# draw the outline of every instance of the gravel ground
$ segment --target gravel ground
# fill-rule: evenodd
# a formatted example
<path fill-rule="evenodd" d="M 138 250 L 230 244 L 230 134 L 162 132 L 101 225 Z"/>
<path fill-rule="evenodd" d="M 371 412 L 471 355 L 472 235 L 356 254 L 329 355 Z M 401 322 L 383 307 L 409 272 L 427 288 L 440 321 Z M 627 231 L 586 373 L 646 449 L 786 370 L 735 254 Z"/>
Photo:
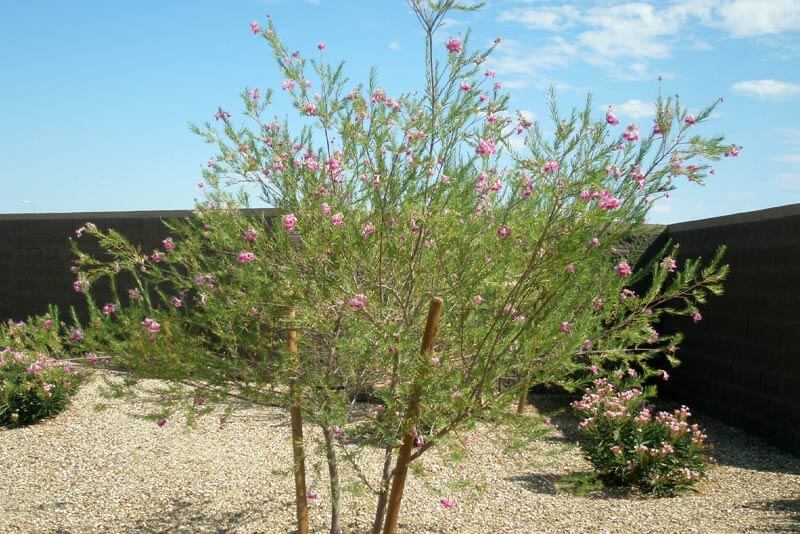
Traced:
<path fill-rule="evenodd" d="M 218 417 L 201 418 L 194 429 L 170 420 L 163 428 L 143 418 L 143 406 L 100 397 L 97 378 L 82 388 L 69 409 L 58 417 L 27 428 L 0 431 L 0 532 L 125 532 L 156 531 L 219 532 L 289 532 L 293 530 L 291 458 L 287 412 L 276 408 L 248 408 L 233 415 L 221 428 Z M 800 459 L 781 452 L 748 435 L 708 418 L 696 418 L 707 430 L 718 463 L 694 494 L 668 499 L 648 499 L 608 489 L 582 498 L 556 491 L 554 484 L 568 474 L 590 469 L 577 448 L 567 419 L 553 421 L 561 429 L 537 441 L 525 453 L 504 454 L 489 428 L 479 428 L 472 435 L 464 468 L 452 470 L 435 451 L 422 457 L 427 474 L 410 474 L 400 521 L 402 532 L 753 532 L 800 532 Z M 348 491 L 343 502 L 343 524 L 349 532 L 366 532 L 375 506 L 370 493 L 359 497 Z M 308 461 L 309 487 L 321 496 L 312 507 L 312 529 L 324 533 L 328 518 L 326 466 Z M 360 458 L 371 481 L 377 479 L 381 464 L 379 451 L 367 449 Z M 463 477 L 475 480 L 474 486 L 454 492 L 447 485 Z M 452 495 L 458 502 L 454 510 L 443 510 L 438 499 Z M 344 484 L 357 480 L 352 469 L 344 468 Z M 320 440 L 318 429 L 306 427 L 306 438 Z M 311 449 L 308 456 L 325 458 Z M 485 493 L 475 489 L 485 483 Z"/>

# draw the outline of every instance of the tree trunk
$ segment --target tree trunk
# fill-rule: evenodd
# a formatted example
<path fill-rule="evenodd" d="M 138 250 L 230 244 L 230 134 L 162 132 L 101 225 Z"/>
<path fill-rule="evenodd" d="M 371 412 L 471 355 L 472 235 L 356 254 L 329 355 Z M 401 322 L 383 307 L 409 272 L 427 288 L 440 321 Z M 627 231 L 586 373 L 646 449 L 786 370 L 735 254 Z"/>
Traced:
<path fill-rule="evenodd" d="M 291 429 L 293 460 L 293 468 L 295 484 L 295 497 L 298 534 L 308 534 L 309 527 L 307 493 L 305 477 L 304 451 L 303 442 L 302 414 L 300 400 L 300 395 L 297 383 L 297 379 L 300 372 L 300 363 L 298 354 L 297 331 L 292 325 L 288 333 L 288 345 L 293 360 L 294 372 L 289 384 Z M 288 320 L 293 321 L 295 317 L 295 310 L 291 309 Z"/>
<path fill-rule="evenodd" d="M 517 410 L 517 414 L 523 414 L 527 405 L 529 389 L 528 381 L 526 380 L 524 384 L 518 400 Z"/>
<path fill-rule="evenodd" d="M 412 388 L 412 397 L 405 418 L 403 426 L 406 431 L 403 443 L 400 448 L 393 476 L 392 487 L 388 502 L 384 534 L 396 534 L 397 526 L 401 503 L 408 470 L 409 463 L 415 437 L 413 427 L 418 419 L 420 408 L 420 395 L 419 382 L 415 382 Z M 430 304 L 421 349 L 423 359 L 428 357 L 433 350 L 436 335 L 443 305 L 442 299 L 438 297 L 433 297 Z M 430 363 L 423 361 L 421 370 L 423 374 Z"/>
<path fill-rule="evenodd" d="M 378 498 L 375 517 L 371 534 L 380 534 L 382 528 L 389 496 L 389 483 L 391 476 L 391 467 L 393 447 L 389 445 L 385 451 L 385 457 L 382 475 L 380 490 Z"/>
<path fill-rule="evenodd" d="M 322 425 L 325 441 L 326 452 L 330 483 L 331 495 L 331 511 L 330 534 L 340 534 L 341 531 L 339 523 L 340 515 L 340 486 L 338 472 L 338 466 L 333 435 L 333 431 L 328 425 Z"/>

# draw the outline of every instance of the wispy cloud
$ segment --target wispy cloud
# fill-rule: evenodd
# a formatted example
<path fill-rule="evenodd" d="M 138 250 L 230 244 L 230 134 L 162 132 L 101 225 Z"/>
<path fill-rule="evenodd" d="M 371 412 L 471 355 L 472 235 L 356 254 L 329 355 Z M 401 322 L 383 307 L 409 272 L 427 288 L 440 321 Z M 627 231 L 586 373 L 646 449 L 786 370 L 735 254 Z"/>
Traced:
<path fill-rule="evenodd" d="M 764 79 L 762 80 L 751 80 L 739 82 L 732 85 L 733 91 L 742 95 L 756 97 L 765 100 L 785 100 L 800 99 L 800 84 L 780 81 L 772 79 Z"/>
<path fill-rule="evenodd" d="M 393 40 L 388 43 L 388 48 L 392 50 L 401 50 L 402 48 L 401 44 L 397 41 Z"/>
<path fill-rule="evenodd" d="M 655 106 L 652 102 L 648 102 L 636 99 L 632 99 L 617 105 L 613 106 L 616 112 L 629 118 L 637 120 L 654 117 L 655 113 Z"/>
<path fill-rule="evenodd" d="M 624 79 L 645 79 L 654 77 L 650 64 L 654 61 L 672 57 L 678 48 L 686 50 L 709 50 L 714 46 L 705 34 L 701 40 L 698 34 L 712 28 L 734 38 L 771 38 L 773 42 L 794 43 L 792 39 L 781 41 L 782 34 L 800 29 L 800 0 L 675 0 L 667 2 L 599 0 L 595 2 L 560 2 L 556 5 L 533 5 L 529 2 L 499 11 L 498 21 L 513 24 L 548 33 L 550 37 L 561 36 L 568 30 L 574 51 L 567 59 L 581 60 L 604 68 L 616 77 Z M 533 55 L 537 47 L 532 47 L 528 54 Z"/>
<path fill-rule="evenodd" d="M 789 31 L 796 31 L 800 26 L 800 3 L 796 0 L 729 0 L 718 2 L 714 12 L 714 17 L 710 24 L 723 30 L 737 38 L 753 37 L 776 34 Z"/>

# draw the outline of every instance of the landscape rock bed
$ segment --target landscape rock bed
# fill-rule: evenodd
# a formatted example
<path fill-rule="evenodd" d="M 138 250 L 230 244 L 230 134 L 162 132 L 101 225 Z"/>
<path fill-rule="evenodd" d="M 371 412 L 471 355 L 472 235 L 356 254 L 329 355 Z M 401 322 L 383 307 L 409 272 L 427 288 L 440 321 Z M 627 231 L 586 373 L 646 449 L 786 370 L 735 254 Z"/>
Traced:
<path fill-rule="evenodd" d="M 288 414 L 279 408 L 260 407 L 240 409 L 222 425 L 215 415 L 199 419 L 195 428 L 187 428 L 180 417 L 161 427 L 144 417 L 145 406 L 101 397 L 97 377 L 81 389 L 68 410 L 56 418 L 25 428 L 0 431 L 0 532 L 288 532 L 294 529 L 293 490 Z M 619 490 L 606 490 L 582 497 L 556 491 L 555 484 L 570 474 L 591 469 L 576 446 L 569 418 L 555 419 L 556 430 L 521 453 L 505 454 L 496 437 L 496 429 L 482 426 L 470 434 L 469 453 L 463 467 L 454 469 L 434 451 L 424 456 L 425 476 L 410 474 L 400 524 L 402 532 L 687 532 L 800 531 L 800 460 L 764 444 L 761 440 L 710 419 L 696 418 L 706 428 L 717 463 L 694 494 L 664 499 L 645 498 Z M 312 530 L 325 533 L 329 514 L 326 465 L 313 466 L 325 456 L 308 443 L 308 487 L 320 495 L 311 509 Z M 361 497 L 345 492 L 342 521 L 348 532 L 366 532 L 371 524 L 375 498 L 368 492 Z M 382 461 L 380 450 L 366 449 L 360 460 L 371 480 L 377 480 Z M 467 477 L 485 484 L 485 493 L 471 488 L 452 493 L 447 483 Z M 352 468 L 343 465 L 344 485 L 358 480 Z M 438 500 L 452 495 L 458 504 L 451 510 L 443 509 Z M 318 428 L 306 427 L 308 442 L 322 440 Z"/>

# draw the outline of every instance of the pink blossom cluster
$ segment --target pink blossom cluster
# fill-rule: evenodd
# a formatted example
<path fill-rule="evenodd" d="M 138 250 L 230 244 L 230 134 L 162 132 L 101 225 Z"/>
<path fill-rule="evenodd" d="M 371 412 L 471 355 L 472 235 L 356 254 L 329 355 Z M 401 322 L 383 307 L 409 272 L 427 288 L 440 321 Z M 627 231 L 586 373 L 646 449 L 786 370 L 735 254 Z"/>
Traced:
<path fill-rule="evenodd" d="M 159 333 L 161 329 L 161 325 L 155 320 L 148 317 L 145 317 L 141 324 L 146 328 L 148 332 L 152 335 Z"/>
<path fill-rule="evenodd" d="M 462 52 L 463 48 L 462 42 L 458 39 L 452 38 L 446 42 L 446 47 L 450 54 L 458 54 Z"/>
<path fill-rule="evenodd" d="M 475 148 L 475 152 L 480 156 L 484 158 L 487 158 L 492 155 L 496 154 L 496 145 L 494 141 L 486 139 L 482 139 Z"/>
<path fill-rule="evenodd" d="M 364 308 L 367 300 L 367 296 L 365 294 L 359 293 L 350 298 L 347 302 L 354 310 L 360 310 Z"/>

